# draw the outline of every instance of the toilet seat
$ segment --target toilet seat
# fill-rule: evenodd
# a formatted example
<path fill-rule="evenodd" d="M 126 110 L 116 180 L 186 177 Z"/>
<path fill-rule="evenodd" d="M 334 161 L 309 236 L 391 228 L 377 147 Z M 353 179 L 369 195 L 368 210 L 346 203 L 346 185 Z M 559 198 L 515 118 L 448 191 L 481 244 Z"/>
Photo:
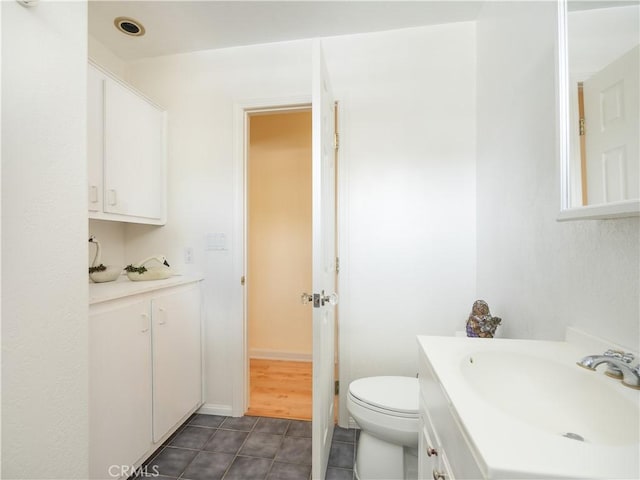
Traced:
<path fill-rule="evenodd" d="M 418 419 L 419 417 L 418 413 L 410 413 L 400 412 L 376 406 L 366 402 L 364 402 L 353 395 L 354 394 L 349 393 L 349 398 L 353 403 L 362 407 L 370 411 L 380 413 L 387 416 L 392 417 L 411 419 Z"/>
<path fill-rule="evenodd" d="M 418 407 L 419 389 L 417 379 L 410 377 L 388 376 L 362 378 L 351 382 L 349 389 L 349 395 L 354 403 L 358 404 L 364 408 L 388 415 L 405 418 L 418 418 Z"/>

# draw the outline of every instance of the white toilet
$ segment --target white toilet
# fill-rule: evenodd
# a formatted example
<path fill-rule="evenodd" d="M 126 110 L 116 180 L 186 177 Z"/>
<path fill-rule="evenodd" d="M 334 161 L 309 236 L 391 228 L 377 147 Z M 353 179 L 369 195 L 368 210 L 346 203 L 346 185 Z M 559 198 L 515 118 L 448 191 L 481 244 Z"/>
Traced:
<path fill-rule="evenodd" d="M 418 408 L 419 390 L 417 377 L 379 376 L 358 379 L 350 383 L 347 401 L 348 410 L 361 429 L 356 455 L 355 474 L 359 480 L 382 479 L 387 480 L 409 478 L 417 466 L 417 454 L 419 423 Z M 406 470 L 412 470 L 409 475 Z"/>

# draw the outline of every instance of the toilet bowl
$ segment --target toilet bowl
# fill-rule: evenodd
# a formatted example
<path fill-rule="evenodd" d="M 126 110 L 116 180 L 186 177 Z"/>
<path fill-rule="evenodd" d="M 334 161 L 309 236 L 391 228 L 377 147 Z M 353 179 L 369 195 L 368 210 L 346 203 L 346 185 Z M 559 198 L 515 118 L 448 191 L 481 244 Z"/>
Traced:
<path fill-rule="evenodd" d="M 347 398 L 347 407 L 351 415 L 361 429 L 356 455 L 355 473 L 359 480 L 381 479 L 388 480 L 405 478 L 407 458 L 412 458 L 411 451 L 417 449 L 419 427 L 418 404 L 419 393 L 417 377 L 381 376 L 362 378 L 351 382 Z"/>

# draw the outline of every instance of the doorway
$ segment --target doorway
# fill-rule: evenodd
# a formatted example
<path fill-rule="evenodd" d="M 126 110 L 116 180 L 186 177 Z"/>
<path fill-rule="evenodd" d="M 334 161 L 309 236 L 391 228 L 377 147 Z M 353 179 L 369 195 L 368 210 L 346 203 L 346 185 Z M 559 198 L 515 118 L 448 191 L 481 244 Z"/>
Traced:
<path fill-rule="evenodd" d="M 311 189 L 312 127 L 311 109 L 307 106 L 288 110 L 272 110 L 250 113 L 247 117 L 246 152 L 246 294 L 248 389 L 247 414 L 304 420 L 312 420 L 312 310 L 300 301 L 300 293 L 310 290 L 312 281 L 312 204 Z"/>

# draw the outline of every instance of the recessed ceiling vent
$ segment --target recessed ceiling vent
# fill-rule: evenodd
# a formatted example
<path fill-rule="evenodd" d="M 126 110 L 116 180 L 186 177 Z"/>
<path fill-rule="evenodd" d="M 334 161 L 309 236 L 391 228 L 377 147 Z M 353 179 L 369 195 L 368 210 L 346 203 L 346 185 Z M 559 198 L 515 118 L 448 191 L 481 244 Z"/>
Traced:
<path fill-rule="evenodd" d="M 117 17 L 114 21 L 115 27 L 123 33 L 130 36 L 141 36 L 145 34 L 145 29 L 143 25 L 138 21 L 134 19 L 127 17 Z"/>

